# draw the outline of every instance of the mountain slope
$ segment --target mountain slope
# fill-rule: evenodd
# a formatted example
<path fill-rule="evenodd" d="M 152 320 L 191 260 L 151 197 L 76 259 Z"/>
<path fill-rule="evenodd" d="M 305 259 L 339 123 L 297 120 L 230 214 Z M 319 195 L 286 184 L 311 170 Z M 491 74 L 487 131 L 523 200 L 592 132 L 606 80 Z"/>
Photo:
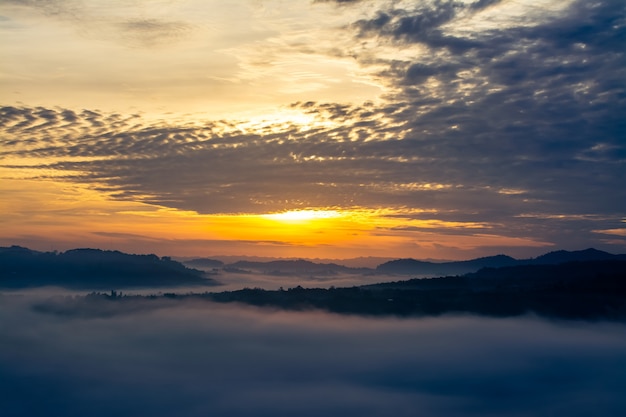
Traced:
<path fill-rule="evenodd" d="M 526 265 L 498 268 L 486 268 L 476 273 L 460 276 L 410 280 L 348 288 L 332 288 L 328 289 L 299 287 L 276 291 L 249 289 L 209 294 L 202 296 L 218 302 L 241 302 L 258 306 L 300 310 L 319 309 L 345 314 L 415 316 L 429 316 L 445 314 L 474 314 L 498 317 L 516 316 L 531 313 L 546 317 L 563 319 L 604 320 L 626 321 L 626 261 L 608 260 L 565 263 L 556 265 Z"/>
<path fill-rule="evenodd" d="M 380 265 L 376 268 L 377 273 L 410 275 L 455 275 L 473 272 L 485 267 L 499 267 L 515 265 L 518 261 L 511 257 L 504 255 L 498 255 L 494 256 L 480 258 L 464 261 L 454 261 L 437 263 L 412 259 L 401 259 L 387 262 Z"/>
<path fill-rule="evenodd" d="M 316 263 L 311 261 L 299 259 L 301 260 L 279 260 L 266 262 L 244 261 L 239 261 L 226 265 L 226 268 L 241 270 L 253 270 L 261 273 L 278 275 L 282 274 L 299 275 L 321 275 L 330 276 L 342 273 L 351 274 L 363 274 L 372 273 L 373 270 L 366 268 L 352 268 L 332 263 Z"/>
<path fill-rule="evenodd" d="M 105 251 L 94 249 L 74 249 L 59 254 L 34 251 L 21 247 L 0 248 L 0 287 L 9 288 L 20 288 L 44 286 L 57 286 L 86 289 L 111 289 L 135 287 L 198 285 L 214 285 L 215 281 L 205 278 L 202 271 L 187 268 L 181 264 L 166 257 L 160 258 L 155 255 L 133 255 L 115 251 Z"/>
<path fill-rule="evenodd" d="M 436 263 L 411 259 L 400 259 L 383 263 L 376 268 L 376 272 L 383 273 L 405 275 L 429 275 L 433 276 L 454 275 L 460 275 L 477 271 L 483 268 L 496 268 L 523 265 L 556 265 L 568 262 L 585 261 L 626 260 L 626 255 L 616 255 L 590 248 L 585 250 L 575 251 L 569 251 L 561 250 L 547 253 L 535 258 L 519 260 L 505 255 L 499 255 L 474 259 L 465 261 L 456 261 Z"/>
<path fill-rule="evenodd" d="M 625 255 L 616 255 L 612 254 L 592 248 L 588 248 L 588 249 L 576 251 L 568 251 L 562 250 L 550 252 L 532 259 L 527 262 L 531 264 L 558 264 L 577 261 L 592 261 L 615 260 L 619 259 L 626 260 Z"/>

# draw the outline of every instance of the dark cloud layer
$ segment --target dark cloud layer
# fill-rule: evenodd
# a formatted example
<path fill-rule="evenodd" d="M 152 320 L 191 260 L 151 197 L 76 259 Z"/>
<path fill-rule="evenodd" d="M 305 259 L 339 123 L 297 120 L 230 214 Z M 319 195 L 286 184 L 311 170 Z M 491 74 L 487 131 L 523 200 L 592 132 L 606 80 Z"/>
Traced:
<path fill-rule="evenodd" d="M 51 158 L 55 161 L 40 167 L 54 170 L 69 180 L 89 183 L 122 199 L 131 199 L 203 213 L 264 212 L 303 207 L 377 207 L 433 209 L 441 220 L 488 221 L 515 236 L 529 236 L 554 243 L 599 241 L 593 230 L 618 229 L 624 215 L 626 168 L 626 59 L 623 47 L 626 33 L 626 7 L 622 1 L 575 2 L 563 12 L 538 23 L 468 33 L 453 30 L 460 19 L 475 15 L 501 2 L 484 0 L 468 4 L 446 1 L 418 2 L 414 9 L 387 8 L 346 28 L 357 39 L 369 38 L 382 44 L 406 48 L 417 45 L 431 51 L 415 61 L 356 58 L 364 68 L 373 63 L 386 67 L 377 77 L 394 91 L 382 104 L 296 103 L 291 106 L 324 122 L 306 128 L 293 124 L 246 130 L 233 121 L 209 121 L 201 125 L 149 123 L 137 117 L 83 110 L 9 107 L 1 109 L 2 157 Z M 131 22 L 128 30 L 161 30 L 161 23 Z"/>
<path fill-rule="evenodd" d="M 343 415 L 348 416 L 469 416 L 504 415 L 519 416 L 586 415 L 621 416 L 626 410 L 622 389 L 626 381 L 622 371 L 626 363 L 626 334 L 622 324 L 578 323 L 563 325 L 533 319 L 497 320 L 468 317 L 445 317 L 422 320 L 378 320 L 313 313 L 290 313 L 213 305 L 154 301 L 117 313 L 85 307 L 85 315 L 63 316 L 32 311 L 30 298 L 4 297 L 1 304 L 3 342 L 0 346 L 0 397 L 5 415 L 34 417 L 47 415 L 136 416 L 293 416 Z"/>

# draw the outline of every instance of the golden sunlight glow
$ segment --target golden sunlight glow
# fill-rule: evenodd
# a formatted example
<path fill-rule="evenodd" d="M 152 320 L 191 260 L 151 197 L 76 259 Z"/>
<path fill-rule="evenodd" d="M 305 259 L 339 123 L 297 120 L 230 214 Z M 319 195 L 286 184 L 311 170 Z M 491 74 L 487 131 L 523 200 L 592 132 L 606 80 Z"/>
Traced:
<path fill-rule="evenodd" d="M 237 129 L 247 132 L 260 134 L 265 133 L 277 133 L 283 131 L 291 126 L 296 126 L 300 129 L 305 131 L 315 127 L 321 127 L 328 126 L 330 122 L 316 118 L 314 115 L 310 115 L 294 109 L 283 108 L 279 111 L 269 112 L 260 114 L 257 112 L 245 112 L 235 116 L 241 117 L 242 121 L 237 123 Z"/>
<path fill-rule="evenodd" d="M 343 214 L 335 210 L 292 210 L 290 211 L 262 215 L 263 218 L 274 220 L 288 222 L 300 222 L 320 219 L 324 219 L 342 217 Z"/>
<path fill-rule="evenodd" d="M 437 218 L 437 211 L 428 209 L 370 209 L 359 207 L 344 208 L 328 207 L 300 209 L 264 214 L 203 214 L 137 202 L 118 200 L 108 193 L 94 190 L 89 186 L 57 181 L 52 178 L 47 181 L 21 178 L 9 169 L 0 169 L 0 209 L 5 215 L 0 218 L 0 227 L 3 231 L 0 241 L 0 246 L 18 244 L 39 250 L 68 249 L 79 247 L 92 247 L 121 250 L 132 253 L 155 252 L 162 255 L 194 256 L 255 254 L 259 256 L 346 258 L 360 256 L 421 257 L 442 256 L 440 246 L 446 244 L 465 251 L 482 246 L 546 246 L 544 242 L 499 235 L 490 223 L 446 221 Z M 608 234 L 621 235 L 621 231 L 610 230 Z M 446 234 L 438 233 L 445 228 Z M 11 195 L 10 199 L 1 197 Z"/>

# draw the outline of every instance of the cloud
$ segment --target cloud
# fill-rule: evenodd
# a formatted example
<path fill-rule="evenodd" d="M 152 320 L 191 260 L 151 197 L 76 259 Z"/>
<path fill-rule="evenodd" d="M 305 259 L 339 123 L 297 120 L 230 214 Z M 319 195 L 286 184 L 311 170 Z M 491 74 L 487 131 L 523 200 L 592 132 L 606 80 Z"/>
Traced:
<path fill-rule="evenodd" d="M 68 0 L 40 1 L 36 0 L 11 0 L 5 3 L 11 6 L 27 10 L 32 13 L 39 14 L 72 27 L 83 36 L 109 40 L 130 47 L 151 48 L 165 46 L 183 38 L 189 35 L 195 29 L 193 25 L 183 20 L 173 20 L 167 16 L 168 7 L 162 4 L 160 8 L 147 7 L 141 2 L 134 2 L 123 6 L 115 5 L 102 6 L 84 2 Z"/>
<path fill-rule="evenodd" d="M 116 199 L 142 201 L 149 204 L 204 213 L 264 213 L 301 207 L 390 207 L 402 212 L 416 207 L 429 210 L 419 216 L 426 220 L 479 222 L 488 225 L 492 231 L 506 235 L 513 232 L 547 241 L 583 228 L 590 232 L 578 238 L 582 245 L 594 230 L 613 228 L 619 208 L 615 203 L 621 162 L 605 160 L 620 153 L 606 153 L 603 160 L 577 160 L 574 153 L 566 158 L 564 149 L 549 155 L 550 143 L 537 142 L 523 151 L 531 138 L 518 138 L 526 143 L 512 144 L 513 138 L 488 135 L 464 136 L 452 130 L 415 135 L 419 120 L 411 121 L 408 127 L 385 108 L 304 102 L 293 107 L 322 120 L 332 120 L 333 124 L 307 129 L 288 123 L 272 131 L 236 128 L 237 123 L 217 121 L 198 126 L 149 123 L 138 117 L 97 112 L 6 107 L 1 112 L 5 134 L 2 157 L 19 158 L 32 173 L 32 159 L 48 161 L 34 171 L 38 178 L 57 178 L 91 185 Z M 560 217 L 536 220 L 520 214 L 547 212 L 560 215 L 597 213 L 598 217 L 574 222 Z M 456 112 L 444 113 L 440 110 L 429 114 L 429 122 L 437 123 L 438 112 L 444 120 L 455 117 L 457 123 L 463 123 Z M 583 201 L 579 198 L 582 186 L 596 197 Z M 599 170 L 605 174 L 598 178 L 586 175 L 591 170 Z M 19 172 L 20 165 L 4 165 Z"/>
<path fill-rule="evenodd" d="M 192 28 L 192 26 L 182 21 L 168 21 L 151 18 L 142 18 L 138 19 L 131 19 L 121 22 L 115 24 L 120 30 L 120 37 L 130 44 L 145 47 L 150 47 L 173 41 L 185 36 Z"/>
<path fill-rule="evenodd" d="M 482 45 L 474 39 L 447 34 L 442 27 L 460 17 L 466 17 L 491 6 L 500 3 L 500 0 L 481 0 L 473 3 L 465 3 L 453 1 L 417 2 L 413 9 L 391 8 L 387 10 L 380 10 L 374 18 L 357 20 L 352 26 L 359 31 L 359 37 L 379 36 L 392 38 L 396 42 L 421 43 L 433 48 L 444 48 L 456 54 L 463 53 Z"/>
<path fill-rule="evenodd" d="M 338 5 L 348 5 L 357 3 L 361 1 L 362 0 L 313 0 L 314 3 L 335 3 Z"/>
<path fill-rule="evenodd" d="M 626 342 L 623 324 L 546 322 L 531 318 L 501 320 L 466 317 L 446 317 L 418 320 L 372 319 L 316 313 L 296 313 L 218 305 L 205 302 L 173 302 L 169 300 L 143 300 L 134 308 L 116 308 L 117 312 L 85 306 L 84 315 L 65 316 L 34 311 L 32 298 L 4 296 L 0 305 L 3 322 L 3 342 L 0 346 L 0 398 L 8 415 L 140 415 L 167 416 L 224 415 L 237 416 L 338 415 L 398 416 L 419 414 L 428 416 L 519 415 L 550 416 L 557 410 L 562 415 L 621 415 L 626 407 L 620 388 L 626 383 L 623 372 Z"/>
<path fill-rule="evenodd" d="M 358 103 L 300 101 L 283 109 L 308 117 L 306 123 L 278 119 L 256 124 L 235 120 L 162 122 L 145 120 L 138 116 L 73 109 L 6 106 L 0 111 L 2 138 L 3 165 L 17 172 L 21 164 L 38 166 L 39 178 L 53 177 L 88 184 L 119 200 L 132 199 L 161 206 L 204 213 L 259 213 L 308 207 L 389 207 L 408 214 L 412 208 L 431 209 L 430 220 L 488 223 L 493 231 L 569 245 L 597 242 L 594 230 L 616 229 L 623 214 L 624 189 L 626 88 L 623 43 L 625 32 L 626 5 L 617 1 L 571 2 L 550 10 L 539 8 L 531 13 L 514 2 L 481 1 L 467 3 L 445 1 L 423 2 L 402 9 L 403 3 L 375 4 L 367 10 L 368 16 L 335 30 L 352 35 L 355 61 L 388 91 L 381 101 Z M 154 31 L 172 36 L 185 29 L 172 20 L 144 19 L 126 19 L 125 31 L 149 38 Z"/>

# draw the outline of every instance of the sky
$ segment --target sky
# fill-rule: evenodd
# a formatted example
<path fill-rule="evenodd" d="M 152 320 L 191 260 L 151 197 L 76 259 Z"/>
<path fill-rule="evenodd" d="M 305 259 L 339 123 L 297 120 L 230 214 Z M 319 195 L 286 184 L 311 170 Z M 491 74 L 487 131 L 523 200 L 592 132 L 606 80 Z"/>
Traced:
<path fill-rule="evenodd" d="M 88 247 L 177 256 L 245 255 L 338 259 L 362 256 L 462 259 L 505 253 L 522 259 L 554 250 L 594 247 L 616 253 L 626 253 L 626 5 L 622 0 L 575 1 L 521 0 L 416 1 L 316 0 L 273 1 L 153 0 L 109 1 L 79 0 L 2 0 L 0 10 L 0 245 L 20 245 L 43 251 Z"/>

